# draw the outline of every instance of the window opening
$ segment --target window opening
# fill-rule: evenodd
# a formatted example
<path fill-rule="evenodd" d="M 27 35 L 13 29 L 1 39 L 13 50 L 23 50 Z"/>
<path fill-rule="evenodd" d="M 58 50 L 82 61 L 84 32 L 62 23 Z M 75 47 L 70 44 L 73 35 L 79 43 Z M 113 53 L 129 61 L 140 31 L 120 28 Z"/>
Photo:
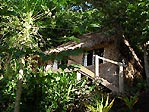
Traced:
<path fill-rule="evenodd" d="M 87 66 L 92 65 L 93 55 L 93 49 L 92 51 L 88 51 L 87 58 Z"/>
<path fill-rule="evenodd" d="M 104 48 L 102 48 L 93 50 L 87 52 L 87 66 L 93 65 L 94 63 L 94 59 L 93 55 L 97 55 L 103 57 L 104 55 Z M 99 64 L 103 63 L 103 60 L 100 59 L 99 62 Z M 84 58 L 86 58 L 85 56 Z"/>

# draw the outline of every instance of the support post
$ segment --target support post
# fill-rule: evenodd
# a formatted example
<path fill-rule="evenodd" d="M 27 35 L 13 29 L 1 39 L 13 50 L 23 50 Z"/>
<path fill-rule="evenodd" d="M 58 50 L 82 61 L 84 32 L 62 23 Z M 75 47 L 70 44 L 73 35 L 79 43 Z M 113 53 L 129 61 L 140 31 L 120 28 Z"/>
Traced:
<path fill-rule="evenodd" d="M 96 77 L 99 77 L 99 60 L 97 55 L 95 55 L 95 73 Z"/>
<path fill-rule="evenodd" d="M 84 56 L 84 60 L 83 65 L 86 66 L 87 66 L 87 54 L 89 53 L 85 53 Z"/>
<path fill-rule="evenodd" d="M 77 79 L 78 81 L 81 80 L 81 73 L 79 72 L 77 72 Z"/>
<path fill-rule="evenodd" d="M 123 70 L 123 66 L 121 62 L 119 65 L 119 92 L 123 93 L 124 91 L 124 81 Z"/>
<path fill-rule="evenodd" d="M 95 65 L 95 56 L 94 58 L 95 54 L 95 51 L 93 50 L 92 62 L 92 65 Z"/>
<path fill-rule="evenodd" d="M 54 60 L 53 67 L 53 69 L 58 69 L 58 64 L 57 60 Z"/>

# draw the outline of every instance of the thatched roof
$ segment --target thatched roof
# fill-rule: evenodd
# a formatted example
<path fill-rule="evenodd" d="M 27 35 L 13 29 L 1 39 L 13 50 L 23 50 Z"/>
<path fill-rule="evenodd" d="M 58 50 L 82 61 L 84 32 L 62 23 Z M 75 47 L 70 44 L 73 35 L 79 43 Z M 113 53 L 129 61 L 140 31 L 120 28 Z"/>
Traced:
<path fill-rule="evenodd" d="M 114 36 L 105 36 L 104 34 L 100 33 L 89 33 L 87 34 L 86 34 L 82 36 L 79 37 L 80 41 L 81 42 L 69 42 L 65 44 L 63 44 L 54 49 L 52 49 L 48 51 L 44 52 L 47 54 L 55 53 L 59 53 L 63 51 L 72 50 L 80 48 L 88 50 L 99 48 L 106 46 L 104 45 L 108 45 L 108 44 L 113 42 L 114 40 Z"/>

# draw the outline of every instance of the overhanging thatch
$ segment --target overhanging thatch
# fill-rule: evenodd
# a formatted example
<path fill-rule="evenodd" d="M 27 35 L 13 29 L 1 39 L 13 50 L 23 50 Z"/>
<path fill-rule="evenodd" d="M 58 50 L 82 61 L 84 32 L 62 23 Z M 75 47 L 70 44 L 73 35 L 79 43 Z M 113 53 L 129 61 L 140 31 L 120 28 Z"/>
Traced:
<path fill-rule="evenodd" d="M 50 50 L 45 52 L 46 54 L 57 53 L 61 53 L 59 52 L 70 50 L 74 50 L 80 48 L 88 50 L 94 49 L 98 48 L 103 47 L 106 45 L 108 45 L 108 44 L 113 42 L 114 40 L 114 36 L 105 36 L 104 34 L 100 33 L 89 33 L 87 34 L 86 34 L 82 36 L 79 37 L 80 41 L 81 42 L 69 42 L 65 44 L 63 44 L 54 49 L 52 49 Z"/>
<path fill-rule="evenodd" d="M 83 49 L 94 49 L 106 46 L 107 45 L 110 43 L 112 43 L 114 40 L 114 36 L 105 36 L 104 34 L 100 33 L 89 33 L 91 34 L 87 34 L 80 37 L 81 42 L 84 43 L 82 46 Z"/>

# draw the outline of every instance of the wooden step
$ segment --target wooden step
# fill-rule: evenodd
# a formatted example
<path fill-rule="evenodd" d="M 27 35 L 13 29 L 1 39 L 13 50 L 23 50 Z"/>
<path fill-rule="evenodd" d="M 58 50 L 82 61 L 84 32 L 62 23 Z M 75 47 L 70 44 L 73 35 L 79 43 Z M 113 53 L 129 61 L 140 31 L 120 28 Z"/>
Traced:
<path fill-rule="evenodd" d="M 83 66 L 80 66 L 80 67 L 79 71 L 84 74 L 90 77 L 91 78 L 95 78 L 95 73 L 94 73 L 90 70 Z"/>
<path fill-rule="evenodd" d="M 108 88 L 114 92 L 118 92 L 119 90 L 116 86 L 104 79 L 99 77 L 98 80 L 100 80 L 99 84 L 100 83 L 104 86 Z"/>
<path fill-rule="evenodd" d="M 85 67 L 84 66 L 80 66 L 79 72 L 95 80 L 98 80 L 99 83 L 108 88 L 114 92 L 118 92 L 119 90 L 116 86 L 104 79 L 100 77 L 96 78 L 96 77 L 95 73 L 94 73 Z"/>

